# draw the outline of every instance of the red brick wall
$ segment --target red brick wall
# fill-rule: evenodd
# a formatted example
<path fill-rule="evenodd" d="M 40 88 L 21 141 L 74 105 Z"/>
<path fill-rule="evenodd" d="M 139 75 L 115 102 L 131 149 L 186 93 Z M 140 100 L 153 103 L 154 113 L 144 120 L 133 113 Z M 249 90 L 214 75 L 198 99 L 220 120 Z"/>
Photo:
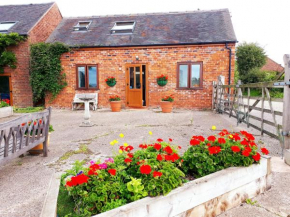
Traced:
<path fill-rule="evenodd" d="M 160 98 L 168 94 L 174 94 L 175 98 L 174 107 L 183 108 L 207 109 L 211 107 L 212 99 L 212 82 L 217 80 L 218 75 L 225 75 L 227 84 L 228 80 L 229 52 L 224 45 L 198 45 L 196 46 L 189 46 L 133 48 L 119 48 L 115 49 L 95 48 L 77 49 L 69 53 L 63 54 L 61 59 L 63 68 L 67 76 L 68 85 L 57 97 L 52 103 L 48 103 L 49 99 L 46 99 L 46 104 L 56 107 L 66 108 L 71 107 L 71 103 L 74 97 L 75 93 L 94 92 L 99 92 L 99 107 L 109 107 L 108 99 L 110 95 L 117 94 L 121 96 L 123 107 L 125 106 L 126 93 L 125 86 L 125 64 L 147 64 L 148 69 L 149 97 L 149 107 L 156 107 L 160 105 Z M 177 63 L 188 61 L 194 62 L 197 61 L 203 61 L 203 90 L 177 90 L 176 85 L 177 81 L 176 77 Z M 99 80 L 99 84 L 100 90 L 96 91 L 84 91 L 76 90 L 76 64 L 98 64 Z M 166 74 L 169 78 L 167 85 L 163 87 L 158 86 L 156 82 L 156 77 L 162 74 Z M 109 76 L 115 76 L 117 80 L 117 85 L 112 88 L 108 87 L 104 80 Z M 233 51 L 232 62 L 232 81 L 233 83 L 234 66 L 235 44 L 230 45 Z M 140 60 L 135 60 L 137 55 Z"/>
<path fill-rule="evenodd" d="M 62 17 L 60 13 L 56 4 L 54 4 L 52 8 L 48 11 L 29 33 L 28 39 L 17 46 L 9 48 L 16 54 L 17 62 L 17 69 L 12 69 L 8 67 L 4 68 L 4 72 L 11 75 L 11 80 L 13 92 L 13 105 L 19 107 L 24 107 L 33 106 L 32 95 L 32 91 L 29 82 L 29 71 L 30 49 L 30 44 L 40 42 L 44 42 L 56 27 L 59 23 L 61 21 Z"/>

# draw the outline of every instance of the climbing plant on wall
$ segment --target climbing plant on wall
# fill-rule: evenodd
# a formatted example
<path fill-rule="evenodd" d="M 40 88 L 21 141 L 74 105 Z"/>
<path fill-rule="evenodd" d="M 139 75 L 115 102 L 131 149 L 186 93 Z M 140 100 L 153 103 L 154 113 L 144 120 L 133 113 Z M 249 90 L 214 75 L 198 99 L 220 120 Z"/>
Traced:
<path fill-rule="evenodd" d="M 61 43 L 39 43 L 31 45 L 31 70 L 30 83 L 32 87 L 34 102 L 45 98 L 46 94 L 51 94 L 52 98 L 50 99 L 53 100 L 67 84 L 66 81 L 66 77 L 65 73 L 62 73 L 62 68 L 60 58 L 62 54 L 69 51 L 69 47 Z"/>
<path fill-rule="evenodd" d="M 25 41 L 27 37 L 21 36 L 17 33 L 1 34 L 0 32 L 0 73 L 4 73 L 4 67 L 8 66 L 9 67 L 14 69 L 16 68 L 17 60 L 17 59 L 13 51 L 7 50 L 7 48 L 18 44 L 22 41 Z"/>

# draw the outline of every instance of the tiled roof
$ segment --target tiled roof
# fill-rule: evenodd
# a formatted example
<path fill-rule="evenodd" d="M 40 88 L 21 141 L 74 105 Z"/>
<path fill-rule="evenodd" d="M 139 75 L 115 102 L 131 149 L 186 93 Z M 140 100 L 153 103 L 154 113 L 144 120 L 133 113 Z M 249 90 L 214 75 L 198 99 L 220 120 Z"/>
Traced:
<path fill-rule="evenodd" d="M 0 6 L 0 22 L 10 21 L 17 22 L 14 26 L 9 29 L 8 33 L 11 32 L 16 32 L 22 35 L 24 35 L 28 34 L 31 29 L 40 19 L 48 10 L 55 3 L 47 3 L 43 4 L 39 4 L 17 5 L 8 5 Z"/>
<path fill-rule="evenodd" d="M 62 42 L 71 46 L 127 46 L 158 45 L 181 44 L 190 44 L 228 42 L 235 42 L 237 41 L 228 9 L 223 9 L 219 10 L 186 12 L 159 13 L 151 14 L 140 14 L 109 16 L 70 18 L 64 18 L 46 42 Z M 134 31 L 132 34 L 109 34 L 116 21 L 135 21 L 136 23 Z M 76 32 L 78 31 L 73 31 L 73 26 L 77 25 L 79 21 L 92 21 L 88 31 Z"/>
<path fill-rule="evenodd" d="M 284 67 L 272 60 L 273 59 L 267 58 L 266 64 L 261 68 L 261 70 L 266 71 L 273 71 L 282 72 L 284 69 Z"/>

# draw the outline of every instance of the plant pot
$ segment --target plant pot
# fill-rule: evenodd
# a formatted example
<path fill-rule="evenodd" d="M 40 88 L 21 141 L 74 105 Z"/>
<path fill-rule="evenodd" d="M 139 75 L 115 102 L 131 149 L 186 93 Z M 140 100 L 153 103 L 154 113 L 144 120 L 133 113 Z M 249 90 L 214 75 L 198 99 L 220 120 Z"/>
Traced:
<path fill-rule="evenodd" d="M 43 143 L 40 143 L 40 144 L 36 146 L 28 151 L 31 155 L 37 155 L 43 153 Z M 49 146 L 50 138 L 50 132 L 48 135 L 47 146 Z"/>
<path fill-rule="evenodd" d="M 111 101 L 110 104 L 111 104 L 111 108 L 112 112 L 120 112 L 121 108 L 121 101 Z"/>
<path fill-rule="evenodd" d="M 108 86 L 112 87 L 116 85 L 117 81 L 111 81 L 113 82 L 108 81 L 106 82 Z"/>
<path fill-rule="evenodd" d="M 157 80 L 157 84 L 160 86 L 165 86 L 166 85 L 168 81 L 166 80 L 160 80 L 162 81 L 158 80 L 160 81 Z"/>
<path fill-rule="evenodd" d="M 163 113 L 171 113 L 172 111 L 172 109 L 173 103 L 168 101 L 161 101 L 161 108 Z"/>

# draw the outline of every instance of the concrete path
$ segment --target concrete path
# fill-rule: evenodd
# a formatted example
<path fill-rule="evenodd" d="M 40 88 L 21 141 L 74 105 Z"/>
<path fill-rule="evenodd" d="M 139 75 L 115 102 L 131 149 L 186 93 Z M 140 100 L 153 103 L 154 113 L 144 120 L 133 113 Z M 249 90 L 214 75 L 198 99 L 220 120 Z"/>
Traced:
<path fill-rule="evenodd" d="M 110 156 L 119 149 L 116 144 L 114 147 L 109 144 L 113 139 L 118 139 L 120 144 L 125 142 L 136 147 L 143 142 L 151 141 L 160 138 L 166 140 L 171 137 L 177 145 L 182 146 L 182 152 L 187 146 L 192 135 L 201 135 L 208 136 L 212 134 L 211 126 L 214 125 L 219 129 L 228 128 L 226 129 L 237 131 L 246 129 L 245 125 L 236 126 L 236 120 L 225 115 L 218 115 L 210 111 L 199 111 L 177 110 L 170 114 L 164 114 L 157 110 L 123 110 L 119 113 L 113 113 L 106 109 L 102 109 L 91 113 L 94 126 L 89 128 L 79 127 L 82 121 L 83 111 L 53 110 L 52 117 L 52 123 L 56 131 L 51 134 L 51 138 L 48 157 L 25 155 L 24 157 L 16 159 L 4 166 L 0 167 L 0 217 L 35 217 L 40 215 L 50 181 L 55 172 L 61 172 L 71 167 L 72 162 L 76 160 L 85 160 L 101 158 Z M 266 208 L 244 204 L 243 206 L 232 210 L 222 215 L 233 216 L 238 216 L 239 211 L 244 216 L 261 216 L 252 214 L 261 213 L 266 216 L 275 216 L 276 213 L 282 216 L 288 216 L 285 214 L 290 214 L 289 206 L 290 196 L 290 173 L 287 166 L 282 163 L 281 170 L 273 172 L 273 186 L 271 190 L 253 201 L 257 200 L 257 204 L 265 206 Z M 258 130 L 249 129 L 255 136 L 260 145 L 264 145 L 269 149 L 272 156 L 277 156 L 277 162 L 281 153 L 279 142 L 266 136 L 260 138 Z M 122 133 L 126 136 L 120 140 L 118 135 Z M 152 136 L 147 133 L 150 131 L 154 132 Z M 265 209 L 271 207 L 270 212 Z M 5 121 L 0 119 L 0 122 Z"/>

